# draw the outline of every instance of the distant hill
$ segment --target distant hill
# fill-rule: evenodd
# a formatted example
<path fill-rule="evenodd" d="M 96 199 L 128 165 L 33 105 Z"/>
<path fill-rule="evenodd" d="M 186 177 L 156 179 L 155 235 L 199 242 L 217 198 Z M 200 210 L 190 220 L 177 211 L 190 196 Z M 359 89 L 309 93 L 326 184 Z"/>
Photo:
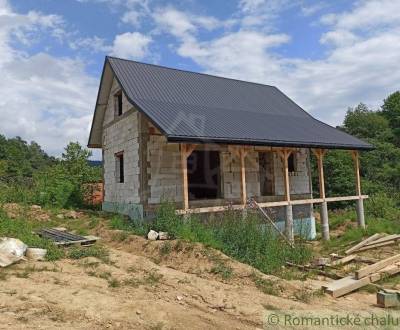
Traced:
<path fill-rule="evenodd" d="M 88 163 L 90 166 L 97 167 L 101 167 L 102 165 L 102 161 L 98 160 L 89 160 Z"/>

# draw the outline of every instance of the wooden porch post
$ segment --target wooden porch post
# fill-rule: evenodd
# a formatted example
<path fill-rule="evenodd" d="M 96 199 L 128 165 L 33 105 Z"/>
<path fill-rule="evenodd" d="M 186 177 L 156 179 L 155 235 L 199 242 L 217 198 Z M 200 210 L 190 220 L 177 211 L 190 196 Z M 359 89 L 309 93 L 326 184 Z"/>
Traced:
<path fill-rule="evenodd" d="M 182 144 L 184 143 L 180 144 L 181 165 L 182 177 L 182 188 L 183 208 L 186 212 L 189 208 L 188 183 L 187 162 L 187 160 L 188 156 L 192 153 L 196 146 L 192 145 Z"/>
<path fill-rule="evenodd" d="M 358 225 L 360 227 L 365 228 L 365 221 L 364 210 L 363 201 L 361 193 L 360 167 L 359 156 L 359 155 L 358 151 L 354 150 L 351 152 L 354 163 L 355 172 L 356 184 L 356 193 L 359 198 L 356 202 L 356 209 L 357 213 Z"/>
<path fill-rule="evenodd" d="M 329 221 L 327 205 L 325 191 L 324 173 L 323 164 L 323 160 L 326 150 L 320 149 L 313 149 L 313 153 L 314 153 L 317 159 L 319 179 L 319 186 L 320 198 L 324 200 L 321 204 L 321 213 L 320 211 L 322 230 L 322 235 L 324 240 L 330 240 L 329 225 Z"/>
<path fill-rule="evenodd" d="M 247 201 L 246 182 L 246 175 L 245 160 L 246 152 L 244 148 L 241 148 L 239 151 L 240 158 L 241 174 L 241 201 L 244 207 L 246 206 Z"/>
<path fill-rule="evenodd" d="M 291 202 L 290 191 L 289 174 L 288 163 L 288 159 L 292 151 L 285 149 L 278 154 L 281 156 L 283 166 L 284 176 L 285 201 L 289 203 L 285 207 L 286 213 L 285 226 L 285 230 L 286 236 L 290 242 L 294 241 L 293 218 L 293 210 Z"/>

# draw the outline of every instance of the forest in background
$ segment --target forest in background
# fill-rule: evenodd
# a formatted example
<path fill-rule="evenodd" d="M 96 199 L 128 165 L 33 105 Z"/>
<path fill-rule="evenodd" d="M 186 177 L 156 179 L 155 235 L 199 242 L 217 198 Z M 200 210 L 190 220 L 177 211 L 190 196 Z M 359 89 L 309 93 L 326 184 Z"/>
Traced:
<path fill-rule="evenodd" d="M 0 135 L 0 202 L 29 202 L 47 206 L 64 207 L 82 207 L 84 203 L 84 183 L 100 181 L 101 177 L 101 167 L 90 165 L 89 159 L 91 152 L 76 142 L 70 142 L 60 158 L 51 157 L 35 142 L 28 143 L 19 137 L 10 138 Z M 361 152 L 361 172 L 363 193 L 370 195 L 367 205 L 369 211 L 376 217 L 387 217 L 399 208 L 400 192 L 400 92 L 396 91 L 383 100 L 383 105 L 378 109 L 369 109 L 365 104 L 361 103 L 354 108 L 349 108 L 342 124 L 339 128 L 372 144 L 376 149 L 366 152 Z M 324 167 L 326 182 L 326 196 L 346 196 L 355 194 L 354 171 L 353 161 L 348 151 L 338 150 L 329 150 L 324 159 Z M 312 156 L 313 178 L 313 187 L 318 195 L 318 179 L 315 160 Z M 347 203 L 333 204 L 333 207 L 346 207 Z"/>

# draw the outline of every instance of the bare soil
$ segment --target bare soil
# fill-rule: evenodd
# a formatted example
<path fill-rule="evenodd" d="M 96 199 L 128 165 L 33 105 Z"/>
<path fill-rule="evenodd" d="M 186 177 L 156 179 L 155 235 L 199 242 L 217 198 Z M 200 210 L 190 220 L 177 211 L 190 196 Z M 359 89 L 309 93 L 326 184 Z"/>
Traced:
<path fill-rule="evenodd" d="M 262 274 L 250 266 L 238 262 L 217 251 L 203 246 L 177 240 L 169 241 L 148 241 L 141 237 L 107 229 L 103 221 L 89 233 L 102 237 L 100 242 L 110 253 L 110 261 L 106 262 L 93 257 L 75 260 L 65 259 L 54 262 L 43 262 L 23 261 L 0 271 L 0 329 L 216 329 L 262 329 L 267 311 L 315 310 L 327 312 L 382 311 L 375 306 L 376 296 L 363 290 L 335 300 L 317 290 L 330 279 L 319 277 L 305 280 L 287 280 Z M 257 284 L 256 278 L 268 284 L 266 289 Z M 282 268 L 282 274 L 290 270 Z M 86 221 L 81 219 L 67 221 Z"/>

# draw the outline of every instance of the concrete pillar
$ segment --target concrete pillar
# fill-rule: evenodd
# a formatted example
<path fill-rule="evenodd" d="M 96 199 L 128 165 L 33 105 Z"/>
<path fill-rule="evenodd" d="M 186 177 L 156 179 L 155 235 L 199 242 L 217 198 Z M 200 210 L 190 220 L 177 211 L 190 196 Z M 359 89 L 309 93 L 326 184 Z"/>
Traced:
<path fill-rule="evenodd" d="M 363 203 L 363 199 L 361 198 L 356 201 L 356 210 L 357 214 L 358 226 L 362 228 L 365 228 L 364 208 Z"/>
<path fill-rule="evenodd" d="M 328 215 L 327 202 L 322 202 L 321 205 L 321 209 L 320 213 L 322 230 L 322 236 L 324 240 L 328 240 L 330 239 L 329 226 L 329 220 Z"/>
<path fill-rule="evenodd" d="M 286 236 L 290 242 L 293 242 L 294 240 L 293 218 L 293 210 L 292 205 L 288 205 L 285 207 L 286 211 L 285 230 Z"/>

